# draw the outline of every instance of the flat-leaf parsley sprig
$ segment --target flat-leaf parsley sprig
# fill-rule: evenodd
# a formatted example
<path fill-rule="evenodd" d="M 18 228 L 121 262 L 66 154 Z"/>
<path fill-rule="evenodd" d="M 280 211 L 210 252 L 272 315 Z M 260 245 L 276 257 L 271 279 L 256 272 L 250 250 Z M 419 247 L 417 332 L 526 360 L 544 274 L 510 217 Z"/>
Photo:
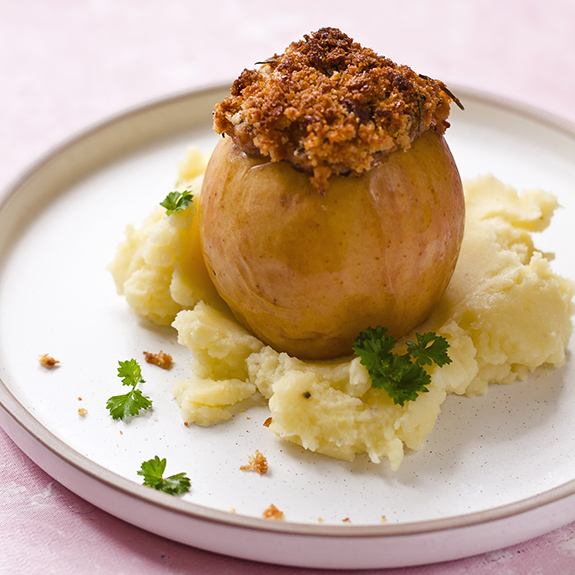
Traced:
<path fill-rule="evenodd" d="M 193 200 L 193 194 L 188 190 L 180 192 L 174 191 L 167 194 L 166 198 L 159 204 L 166 209 L 166 215 L 170 215 L 177 211 L 183 210 L 190 206 Z"/>
<path fill-rule="evenodd" d="M 190 480 L 185 473 L 180 473 L 164 478 L 163 476 L 167 462 L 165 458 L 161 459 L 156 455 L 153 459 L 143 462 L 140 469 L 137 473 L 144 477 L 143 484 L 150 487 L 163 492 L 174 495 L 180 495 L 189 491 L 191 484 Z"/>
<path fill-rule="evenodd" d="M 131 386 L 131 390 L 125 394 L 114 396 L 109 398 L 106 405 L 113 419 L 118 419 L 123 420 L 125 417 L 138 415 L 141 410 L 146 410 L 152 406 L 152 401 L 139 390 L 135 387 L 140 383 L 146 383 L 142 377 L 140 365 L 134 358 L 126 361 L 119 361 L 118 375 L 122 380 L 122 384 L 126 386 Z"/>
<path fill-rule="evenodd" d="M 396 338 L 386 335 L 388 330 L 384 327 L 378 326 L 362 331 L 354 342 L 353 347 L 354 351 L 368 371 L 374 388 L 383 388 L 395 403 L 403 406 L 405 402 L 415 400 L 419 394 L 428 391 L 427 386 L 431 381 L 431 377 L 422 366 L 435 364 L 439 367 L 451 363 L 447 351 L 450 345 L 445 338 L 434 333 L 416 334 L 416 342 L 406 341 L 407 352 L 401 355 L 392 351 L 398 342 Z"/>

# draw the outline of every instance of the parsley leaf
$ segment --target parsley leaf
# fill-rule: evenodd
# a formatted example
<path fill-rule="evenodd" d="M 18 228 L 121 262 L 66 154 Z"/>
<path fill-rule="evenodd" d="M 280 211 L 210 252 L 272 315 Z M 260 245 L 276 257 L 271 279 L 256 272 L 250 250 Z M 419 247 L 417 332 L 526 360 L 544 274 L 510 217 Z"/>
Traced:
<path fill-rule="evenodd" d="M 434 361 L 439 367 L 452 362 L 447 353 L 449 345 L 445 338 L 432 332 L 422 334 L 416 334 L 417 344 L 410 341 L 406 342 L 411 354 L 420 365 L 431 365 Z"/>
<path fill-rule="evenodd" d="M 403 356 L 392 352 L 398 341 L 395 337 L 385 335 L 388 329 L 380 326 L 362 331 L 354 342 L 353 347 L 354 351 L 368 371 L 374 388 L 383 388 L 395 403 L 403 406 L 405 402 L 415 400 L 419 394 L 428 391 L 427 386 L 431 381 L 431 377 L 422 366 L 434 363 L 440 367 L 452 362 L 447 353 L 449 345 L 446 339 L 432 332 L 416 335 L 417 343 L 406 341 L 407 351 Z"/>
<path fill-rule="evenodd" d="M 142 378 L 140 364 L 134 359 L 119 362 L 118 375 L 122 380 L 122 384 L 133 388 L 125 394 L 113 396 L 108 399 L 106 406 L 114 420 L 123 419 L 129 416 L 135 416 L 142 410 L 146 410 L 152 406 L 152 401 L 139 390 L 136 387 L 138 383 L 143 383 L 146 381 Z"/>
<path fill-rule="evenodd" d="M 118 375 L 122 380 L 122 385 L 134 386 L 140 383 L 144 383 L 145 381 L 142 377 L 141 373 L 141 369 L 139 363 L 135 359 L 131 359 L 123 362 L 119 362 Z"/>
<path fill-rule="evenodd" d="M 186 190 L 182 192 L 170 192 L 166 197 L 160 204 L 162 207 L 166 208 L 166 214 L 170 215 L 175 212 L 186 209 L 192 202 L 193 196 L 189 190 Z"/>
<path fill-rule="evenodd" d="M 137 389 L 136 388 L 126 394 L 114 396 L 109 398 L 106 405 L 113 419 L 119 419 L 123 420 L 125 417 L 138 415 L 139 411 L 148 409 L 152 406 L 152 402 L 148 397 L 143 395 L 141 391 Z"/>
<path fill-rule="evenodd" d="M 185 473 L 180 473 L 164 478 L 163 476 L 167 462 L 165 458 L 161 459 L 156 455 L 154 458 L 142 463 L 141 468 L 137 473 L 144 477 L 143 484 L 152 488 L 174 495 L 180 495 L 190 491 L 191 482 Z"/>

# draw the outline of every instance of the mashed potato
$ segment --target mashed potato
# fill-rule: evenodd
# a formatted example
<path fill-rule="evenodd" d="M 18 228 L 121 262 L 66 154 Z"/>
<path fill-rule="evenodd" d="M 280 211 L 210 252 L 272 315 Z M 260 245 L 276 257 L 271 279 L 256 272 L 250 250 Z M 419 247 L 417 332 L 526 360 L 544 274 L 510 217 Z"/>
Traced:
<path fill-rule="evenodd" d="M 205 159 L 192 149 L 180 170 L 179 188 L 192 190 L 194 201 L 187 209 L 168 215 L 158 207 L 139 229 L 128 228 L 126 241 L 120 246 L 111 268 L 119 294 L 123 294 L 135 312 L 159 324 L 172 324 L 178 332 L 178 341 L 191 350 L 191 376 L 175 385 L 173 392 L 185 422 L 206 426 L 228 419 L 249 405 L 258 394 L 267 399 L 272 418 L 269 429 L 279 437 L 328 456 L 349 460 L 364 452 L 376 463 L 387 457 L 393 469 L 398 469 L 406 449 L 418 450 L 433 427 L 447 394 L 473 395 L 485 393 L 491 383 L 507 384 L 526 378 L 530 372 L 545 364 L 556 367 L 565 363 L 565 349 L 572 330 L 574 283 L 554 273 L 547 258 L 533 247 L 532 233 L 546 229 L 558 204 L 554 196 L 541 190 L 519 194 L 492 177 L 484 177 L 465 183 L 467 215 L 465 236 L 455 274 L 439 305 L 418 332 L 434 331 L 448 339 L 452 363 L 432 370 L 428 392 L 402 406 L 394 404 L 384 390 L 372 388 L 369 375 L 356 356 L 327 362 L 304 362 L 266 346 L 237 323 L 213 287 L 201 258 L 196 213 Z"/>

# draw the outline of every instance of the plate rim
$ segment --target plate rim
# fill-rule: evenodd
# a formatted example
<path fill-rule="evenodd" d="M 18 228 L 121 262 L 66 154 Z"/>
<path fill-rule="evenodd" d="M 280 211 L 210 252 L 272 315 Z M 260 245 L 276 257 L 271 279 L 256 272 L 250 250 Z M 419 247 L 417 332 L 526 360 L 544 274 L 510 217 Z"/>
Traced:
<path fill-rule="evenodd" d="M 245 529 L 283 534 L 310 535 L 323 538 L 384 538 L 398 536 L 408 536 L 446 531 L 491 523 L 510 518 L 560 501 L 575 495 L 575 478 L 558 486 L 516 502 L 496 506 L 488 509 L 446 517 L 398 523 L 386 523 L 374 525 L 327 525 L 286 521 L 274 522 L 261 518 L 222 511 L 160 493 L 121 476 L 91 460 L 71 447 L 47 429 L 13 394 L 9 387 L 0 376 L 0 425 L 19 447 L 11 422 L 36 442 L 66 464 L 108 488 L 127 496 L 187 517 Z M 220 93 L 229 88 L 231 83 L 225 82 L 179 92 L 124 109 L 78 131 L 54 146 L 32 163 L 0 192 L 0 213 L 8 208 L 11 201 L 25 186 L 27 182 L 59 156 L 83 141 L 97 136 L 99 131 L 112 127 L 133 117 L 149 114 L 154 110 L 204 95 Z M 575 123 L 530 105 L 490 92 L 454 85 L 453 91 L 464 102 L 469 99 L 533 121 L 562 134 L 575 142 Z M 90 499 L 51 474 L 69 489 L 85 499 Z"/>
<path fill-rule="evenodd" d="M 273 521 L 219 510 L 162 493 L 130 480 L 100 465 L 77 451 L 44 427 L 20 402 L 0 377 L 0 426 L 19 448 L 2 414 L 11 419 L 36 442 L 54 456 L 95 481 L 103 484 L 108 488 L 146 503 L 162 507 L 171 512 L 200 520 L 260 531 L 321 537 L 352 538 L 378 538 L 419 535 L 445 531 L 495 522 L 516 516 L 575 495 L 575 479 L 538 494 L 513 503 L 501 505 L 488 509 L 449 517 L 397 523 L 387 523 L 372 525 L 327 525 L 289 521 Z M 69 489 L 80 496 L 89 499 L 62 482 Z M 33 460 L 41 469 L 45 467 Z"/>

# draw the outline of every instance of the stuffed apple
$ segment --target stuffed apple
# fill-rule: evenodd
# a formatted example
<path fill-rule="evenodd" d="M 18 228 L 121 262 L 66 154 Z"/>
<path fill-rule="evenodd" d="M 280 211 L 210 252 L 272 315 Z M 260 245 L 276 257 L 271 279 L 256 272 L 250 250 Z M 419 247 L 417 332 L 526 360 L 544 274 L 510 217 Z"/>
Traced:
<path fill-rule="evenodd" d="M 214 129 L 224 135 L 208 163 L 200 198 L 199 225 L 203 258 L 214 285 L 240 323 L 273 348 L 302 358 L 325 359 L 352 353 L 352 343 L 362 329 L 378 325 L 387 327 L 390 334 L 400 338 L 426 319 L 446 289 L 457 262 L 464 226 L 464 200 L 460 175 L 444 138 L 451 101 L 459 102 L 444 85 L 362 47 L 340 31 L 327 27 L 289 46 L 284 54 L 267 59 L 258 70 L 245 70 L 232 87 L 231 95 L 215 108 Z"/>

